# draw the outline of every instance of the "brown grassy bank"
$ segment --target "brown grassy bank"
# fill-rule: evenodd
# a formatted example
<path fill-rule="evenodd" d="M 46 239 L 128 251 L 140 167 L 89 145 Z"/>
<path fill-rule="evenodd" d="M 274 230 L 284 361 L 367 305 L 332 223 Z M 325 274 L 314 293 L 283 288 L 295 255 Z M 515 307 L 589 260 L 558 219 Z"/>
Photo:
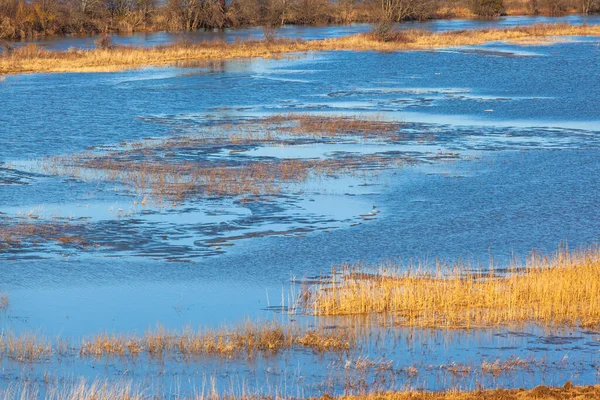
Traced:
<path fill-rule="evenodd" d="M 344 266 L 342 275 L 332 274 L 328 281 L 312 288 L 305 294 L 306 307 L 316 315 L 339 315 L 381 313 L 392 316 L 399 325 L 441 328 L 467 328 L 532 323 L 548 326 L 577 326 L 600 327 L 600 249 L 596 247 L 584 251 L 572 252 L 561 250 L 551 257 L 532 255 L 524 265 L 516 264 L 502 273 L 492 270 L 486 273 L 467 273 L 469 265 L 456 265 L 452 267 L 440 267 L 437 271 L 428 272 L 413 266 L 384 265 L 376 268 L 366 268 L 362 266 Z"/>
<path fill-rule="evenodd" d="M 565 24 L 539 25 L 512 28 L 445 32 L 433 32 L 421 30 L 407 30 L 394 35 L 393 40 L 382 41 L 369 34 L 354 35 L 345 37 L 311 41 L 289 40 L 261 41 L 247 41 L 230 44 L 222 42 L 206 42 L 198 44 L 178 44 L 150 48 L 130 47 L 121 47 L 108 49 L 53 51 L 46 50 L 30 45 L 2 55 L 0 59 L 0 74 L 59 72 L 101 72 L 140 68 L 146 66 L 163 66 L 199 62 L 247 58 L 274 58 L 289 53 L 313 51 L 331 51 L 340 50 L 373 51 L 423 50 L 428 49 L 468 45 L 477 45 L 492 41 L 503 41 L 525 42 L 553 36 L 600 36 L 600 26 L 577 26 Z"/>
<path fill-rule="evenodd" d="M 468 392 L 452 392 L 438 393 L 430 392 L 426 393 L 416 392 L 394 392 L 361 396 L 348 396 L 338 398 L 342 400 L 451 400 L 513 400 L 542 399 L 597 399 L 600 395 L 600 386 L 574 386 L 567 382 L 563 387 L 555 387 L 539 386 L 530 390 L 520 389 L 502 389 L 480 390 Z"/>

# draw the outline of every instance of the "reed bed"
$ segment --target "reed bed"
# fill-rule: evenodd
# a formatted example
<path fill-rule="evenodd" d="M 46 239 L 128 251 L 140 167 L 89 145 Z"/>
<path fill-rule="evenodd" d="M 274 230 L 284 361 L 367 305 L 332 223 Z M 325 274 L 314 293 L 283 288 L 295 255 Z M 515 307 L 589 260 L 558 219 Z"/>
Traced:
<path fill-rule="evenodd" d="M 477 45 L 492 41 L 531 42 L 532 38 L 544 38 L 556 36 L 600 36 L 600 26 L 557 24 L 539 24 L 533 26 L 498 29 L 470 30 L 446 32 L 433 32 L 422 30 L 407 30 L 395 33 L 392 40 L 383 41 L 371 34 L 362 34 L 330 39 L 306 41 L 281 39 L 272 41 L 261 41 L 253 40 L 230 43 L 216 41 L 197 44 L 176 44 L 149 48 L 135 47 L 121 47 L 110 49 L 51 51 L 31 45 L 0 55 L 0 74 L 59 72 L 104 72 L 138 68 L 146 66 L 174 66 L 181 63 L 202 62 L 247 58 L 275 58 L 290 53 L 314 51 L 336 51 L 340 50 L 369 51 L 421 50 L 456 46 Z"/>
<path fill-rule="evenodd" d="M 486 360 L 482 361 L 481 365 L 474 365 L 462 363 L 454 363 L 440 365 L 438 369 L 446 371 L 451 374 L 457 376 L 470 376 L 473 374 L 488 375 L 492 375 L 496 377 L 513 373 L 517 371 L 530 370 L 534 367 L 546 367 L 543 361 L 528 359 L 524 359 L 517 357 L 512 357 L 505 360 L 498 359 L 491 361 Z"/>
<path fill-rule="evenodd" d="M 82 378 L 78 382 L 72 383 L 46 383 L 42 387 L 37 384 L 25 382 L 20 384 L 9 384 L 7 388 L 0 391 L 0 399 L 7 400 L 32 400 L 36 399 L 53 400 L 133 400 L 154 399 L 158 398 L 154 396 L 149 396 L 145 390 L 129 381 L 120 380 L 115 382 L 97 379 L 89 382 Z"/>
<path fill-rule="evenodd" d="M 514 358 L 510 358 L 506 360 L 483 361 L 480 367 L 481 372 L 485 374 L 489 374 L 497 376 L 511 372 L 518 369 L 524 369 L 529 367 L 534 364 L 539 365 L 544 365 L 540 362 L 516 357 Z"/>
<path fill-rule="evenodd" d="M 391 392 L 354 396 L 342 396 L 335 399 L 342 400 L 452 400 L 511 400 L 556 399 L 597 399 L 600 395 L 600 386 L 573 386 L 569 381 L 562 387 L 555 387 L 539 386 L 529 390 L 521 389 L 495 389 L 467 391 L 427 392 Z"/>
<path fill-rule="evenodd" d="M 575 386 L 570 382 L 566 382 L 563 387 L 556 387 L 538 386 L 532 389 L 485 389 L 470 391 L 423 392 L 413 391 L 384 392 L 359 395 L 334 397 L 329 395 L 322 396 L 320 400 L 479 400 L 483 399 L 487 400 L 580 399 L 597 399 L 600 395 L 600 386 Z M 82 378 L 78 382 L 58 384 L 54 383 L 45 385 L 44 389 L 45 395 L 40 397 L 41 388 L 36 384 L 24 383 L 9 385 L 7 389 L 0 390 L 0 398 L 4 400 L 18 399 L 23 400 L 35 399 L 56 400 L 152 400 L 167 398 L 126 380 L 111 381 L 99 379 L 88 381 Z M 275 396 L 267 396 L 248 392 L 229 394 L 221 394 L 213 387 L 209 387 L 191 396 L 177 395 L 173 398 L 180 400 L 245 400 L 276 399 L 285 400 L 287 397 Z"/>
<path fill-rule="evenodd" d="M 596 327 L 600 326 L 600 248 L 596 247 L 573 252 L 562 248 L 549 258 L 533 253 L 523 265 L 516 262 L 505 272 L 497 273 L 492 266 L 487 272 L 467 273 L 471 266 L 459 264 L 452 266 L 439 266 L 433 271 L 412 265 L 406 266 L 389 264 L 373 267 L 366 267 L 362 265 L 346 265 L 341 268 L 342 272 L 332 274 L 328 281 L 310 289 L 303 295 L 304 307 L 315 315 L 383 314 L 393 318 L 398 325 L 438 328 L 470 328 L 532 323 L 545 326 Z"/>
<path fill-rule="evenodd" d="M 296 347 L 309 349 L 317 352 L 348 351 L 355 345 L 355 338 L 347 332 L 342 330 L 320 331 L 313 330 L 307 331 L 288 325 L 284 326 L 273 322 L 267 322 L 260 325 L 249 323 L 233 328 L 222 328 L 217 330 L 195 331 L 189 328 L 177 333 L 159 329 L 146 332 L 143 336 L 108 335 L 104 334 L 83 340 L 79 352 L 81 356 L 136 356 L 142 353 L 160 357 L 170 354 L 175 354 L 187 357 L 209 356 L 229 358 L 237 356 L 251 357 L 261 354 L 276 353 Z"/>
<path fill-rule="evenodd" d="M 356 346 L 357 337 L 349 330 L 339 329 L 315 329 L 305 330 L 293 325 L 285 325 L 274 322 L 255 323 L 247 322 L 241 325 L 210 330 L 195 330 L 188 328 L 178 331 L 170 331 L 160 328 L 148 331 L 142 335 L 110 334 L 99 334 L 82 340 L 79 346 L 73 346 L 59 338 L 52 344 L 49 340 L 29 333 L 17 334 L 4 331 L 0 337 L 0 355 L 19 362 L 36 362 L 56 356 L 78 355 L 80 357 L 137 357 L 143 354 L 157 358 L 168 357 L 180 357 L 191 358 L 208 357 L 227 358 L 242 357 L 247 358 L 259 355 L 277 354 L 282 351 L 298 348 L 310 350 L 318 353 L 331 352 L 347 352 Z"/>
<path fill-rule="evenodd" d="M 28 333 L 18 335 L 11 332 L 2 332 L 0 335 L 0 355 L 4 356 L 19 362 L 35 362 L 44 360 L 52 356 L 53 352 L 53 348 L 51 344 L 47 339 Z"/>

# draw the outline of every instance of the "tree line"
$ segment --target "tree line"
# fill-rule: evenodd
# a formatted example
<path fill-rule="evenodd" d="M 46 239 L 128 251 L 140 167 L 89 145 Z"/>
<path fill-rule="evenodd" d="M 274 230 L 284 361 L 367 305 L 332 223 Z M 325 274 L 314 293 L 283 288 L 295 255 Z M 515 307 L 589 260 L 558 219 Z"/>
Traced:
<path fill-rule="evenodd" d="M 0 39 L 21 39 L 47 35 L 118 33 L 149 31 L 187 31 L 255 26 L 275 27 L 287 24 L 308 25 L 333 24 L 346 24 L 354 22 L 399 22 L 411 20 L 476 16 L 483 17 L 495 17 L 506 13 L 559 15 L 572 12 L 592 13 L 600 10 L 600 0 L 0 0 Z"/>

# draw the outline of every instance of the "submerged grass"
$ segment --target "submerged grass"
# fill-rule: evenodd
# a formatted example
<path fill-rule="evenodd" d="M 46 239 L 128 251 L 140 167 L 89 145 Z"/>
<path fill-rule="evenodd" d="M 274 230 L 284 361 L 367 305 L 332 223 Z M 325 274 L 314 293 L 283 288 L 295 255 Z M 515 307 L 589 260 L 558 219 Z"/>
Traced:
<path fill-rule="evenodd" d="M 504 273 L 495 272 L 492 267 L 489 272 L 467 273 L 469 266 L 439 267 L 432 272 L 413 266 L 402 266 L 387 264 L 374 268 L 367 268 L 361 265 L 347 265 L 343 267 L 341 276 L 335 273 L 324 283 L 310 289 L 304 295 L 305 306 L 316 315 L 339 315 L 380 313 L 393 316 L 399 325 L 439 328 L 469 328 L 531 323 L 549 326 L 571 326 L 600 327 L 600 248 L 594 248 L 573 252 L 563 248 L 550 257 L 533 254 L 524 265 L 515 264 Z"/>
<path fill-rule="evenodd" d="M 446 32 L 434 32 L 422 30 L 406 30 L 395 34 L 393 40 L 382 41 L 370 34 L 362 34 L 330 39 L 309 41 L 293 40 L 259 41 L 253 40 L 233 43 L 217 42 L 205 42 L 198 44 L 176 44 L 149 48 L 135 47 L 122 47 L 107 49 L 51 51 L 31 45 L 17 49 L 10 53 L 0 55 L 0 74 L 55 72 L 97 72 L 116 71 L 151 66 L 162 66 L 193 62 L 205 62 L 241 58 L 275 58 L 287 53 L 314 51 L 328 51 L 341 50 L 374 51 L 416 50 L 471 45 L 477 45 L 492 41 L 531 42 L 533 38 L 542 38 L 554 36 L 600 36 L 600 26 L 557 24 L 540 24 L 531 26 L 500 29 L 469 30 Z"/>
<path fill-rule="evenodd" d="M 345 136 L 353 138 L 379 138 L 395 140 L 401 136 L 400 123 L 381 120 L 379 117 L 306 115 L 302 114 L 278 114 L 261 119 L 245 121 L 235 124 L 217 124 L 196 134 L 122 144 L 116 149 L 55 157 L 45 160 L 42 167 L 48 173 L 85 179 L 97 179 L 121 183 L 131 188 L 140 196 L 149 196 L 160 203 L 165 200 L 180 201 L 191 197 L 210 196 L 252 196 L 256 197 L 278 194 L 288 185 L 303 182 L 312 177 L 349 174 L 359 169 L 371 169 L 403 162 L 402 157 L 395 155 L 393 160 L 383 155 L 355 155 L 349 154 L 328 158 L 301 159 L 237 157 L 225 157 L 222 151 L 242 152 L 261 145 L 293 145 L 301 143 L 320 143 L 330 138 Z"/>
<path fill-rule="evenodd" d="M 398 122 L 386 121 L 377 116 L 341 115 L 316 115 L 293 113 L 288 114 L 277 114 L 267 117 L 260 121 L 266 128 L 275 127 L 280 135 L 307 135 L 318 138 L 330 137 L 347 136 L 375 137 L 388 136 L 399 133 L 402 125 Z"/>
<path fill-rule="evenodd" d="M 48 162 L 45 170 L 60 175 L 68 175 L 80 178 L 90 178 L 122 183 L 132 188 L 141 196 L 148 195 L 160 203 L 166 200 L 184 200 L 191 197 L 212 196 L 261 196 L 279 194 L 285 185 L 306 181 L 312 175 L 317 176 L 335 172 L 340 173 L 349 168 L 345 163 L 325 160 L 287 160 L 249 161 L 232 165 L 224 163 L 180 161 L 176 160 L 136 160 L 120 159 L 115 154 L 88 158 L 82 157 L 65 157 Z"/>
<path fill-rule="evenodd" d="M 76 224 L 57 221 L 31 221 L 27 219 L 16 219 L 2 218 L 0 221 L 0 251 L 15 248 L 20 248 L 26 245 L 34 245 L 40 242 L 52 242 L 64 246 L 81 248 L 91 246 L 88 242 L 73 231 L 74 227 L 81 228 L 82 224 Z M 3 302 L 0 298 L 0 310 Z"/>

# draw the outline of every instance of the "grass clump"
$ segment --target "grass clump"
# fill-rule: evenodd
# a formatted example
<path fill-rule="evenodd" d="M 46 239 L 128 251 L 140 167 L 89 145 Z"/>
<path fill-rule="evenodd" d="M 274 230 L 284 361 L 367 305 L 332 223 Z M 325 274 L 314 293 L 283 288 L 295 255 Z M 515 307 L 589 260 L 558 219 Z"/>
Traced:
<path fill-rule="evenodd" d="M 53 350 L 51 343 L 43 337 L 37 337 L 36 335 L 28 333 L 18 335 L 9 331 L 5 331 L 0 334 L 0 354 L 4 356 L 19 362 L 37 362 L 42 361 L 52 356 Z"/>
<path fill-rule="evenodd" d="M 355 340 L 348 332 L 341 330 L 324 331 L 320 330 L 314 330 L 304 331 L 294 326 L 288 325 L 282 325 L 274 322 L 256 323 L 248 322 L 238 327 L 196 331 L 188 327 L 180 332 L 170 332 L 160 328 L 149 331 L 141 336 L 112 335 L 102 334 L 88 339 L 84 339 L 80 348 L 80 355 L 97 357 L 108 356 L 137 356 L 143 352 L 156 357 L 171 355 L 178 355 L 186 357 L 197 357 L 206 356 L 230 358 L 239 356 L 253 357 L 259 354 L 272 354 L 298 347 L 312 350 L 316 352 L 347 351 L 354 345 Z"/>
<path fill-rule="evenodd" d="M 505 273 L 496 273 L 493 268 L 486 272 L 468 273 L 468 266 L 459 264 L 452 267 L 439 267 L 433 273 L 414 266 L 383 265 L 370 270 L 360 265 L 344 265 L 342 275 L 334 274 L 326 283 L 312 288 L 305 295 L 306 307 L 316 315 L 340 315 L 381 313 L 395 316 L 400 325 L 439 328 L 470 328 L 529 323 L 552 326 L 600 327 L 600 249 L 595 248 L 574 252 L 562 249 L 549 258 L 533 254 L 524 265 L 514 265 Z"/>
<path fill-rule="evenodd" d="M 293 325 L 268 321 L 259 323 L 247 322 L 237 326 L 214 329 L 195 330 L 188 327 L 178 331 L 170 331 L 160 328 L 149 330 L 142 335 L 115 334 L 101 333 L 81 340 L 79 346 L 70 344 L 59 338 L 52 343 L 48 340 L 30 333 L 15 334 L 9 331 L 0 334 L 0 357 L 6 357 L 14 361 L 27 363 L 44 361 L 54 356 L 88 358 L 120 357 L 136 358 L 143 354 L 160 359 L 165 357 L 190 359 L 206 357 L 223 358 L 251 358 L 260 355 L 274 355 L 284 351 L 299 349 L 309 350 L 317 353 L 334 352 L 346 352 L 355 347 L 358 336 L 346 329 L 326 329 L 322 328 L 306 329 Z"/>

